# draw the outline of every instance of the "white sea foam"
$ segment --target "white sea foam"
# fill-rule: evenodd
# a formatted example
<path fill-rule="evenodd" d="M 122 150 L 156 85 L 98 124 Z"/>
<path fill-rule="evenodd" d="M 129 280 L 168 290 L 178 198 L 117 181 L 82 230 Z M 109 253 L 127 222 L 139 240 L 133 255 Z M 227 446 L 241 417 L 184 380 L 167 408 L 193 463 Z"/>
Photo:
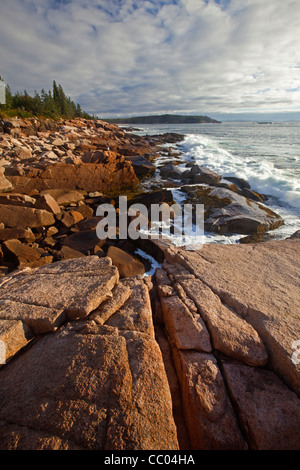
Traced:
<path fill-rule="evenodd" d="M 226 180 L 226 176 L 234 176 L 245 179 L 250 185 L 252 190 L 274 197 L 282 202 L 300 210 L 300 184 L 299 177 L 293 175 L 291 170 L 276 167 L 272 161 L 267 161 L 265 158 L 253 160 L 253 157 L 243 157 L 235 155 L 222 148 L 210 138 L 200 135 L 188 135 L 185 140 L 184 145 L 187 160 L 206 166 L 222 175 Z"/>
<path fill-rule="evenodd" d="M 179 145 L 182 152 L 179 168 L 184 168 L 188 162 L 193 162 L 211 169 L 221 174 L 226 182 L 226 177 L 234 176 L 246 180 L 250 185 L 252 190 L 268 196 L 267 206 L 283 217 L 285 222 L 283 226 L 270 232 L 271 236 L 278 239 L 287 237 L 300 228 L 300 148 L 299 143 L 300 127 L 299 123 L 275 123 L 269 126 L 260 126 L 255 123 L 224 123 L 220 125 L 155 126 L 145 129 L 145 133 L 150 134 L 169 132 L 176 132 L 185 134 L 185 140 Z M 242 236 L 238 234 L 224 235 L 205 233 L 204 243 L 237 243 Z M 175 202 L 183 204 L 186 194 L 177 189 L 172 189 Z M 166 164 L 174 158 L 163 154 L 160 159 L 156 161 L 157 166 Z M 157 184 L 160 180 L 159 170 L 153 179 Z M 181 240 L 173 240 L 173 244 L 181 244 Z"/>

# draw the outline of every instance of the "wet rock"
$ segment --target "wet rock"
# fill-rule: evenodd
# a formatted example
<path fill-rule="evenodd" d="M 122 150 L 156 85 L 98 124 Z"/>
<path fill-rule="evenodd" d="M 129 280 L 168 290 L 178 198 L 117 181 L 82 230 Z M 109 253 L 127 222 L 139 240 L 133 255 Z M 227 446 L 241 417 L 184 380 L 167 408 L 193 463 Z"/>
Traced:
<path fill-rule="evenodd" d="M 300 230 L 297 230 L 297 231 L 293 233 L 290 237 L 287 238 L 290 239 L 300 238 Z"/>
<path fill-rule="evenodd" d="M 249 199 L 263 203 L 267 200 L 267 197 L 254 191 L 247 189 L 249 188 L 244 188 L 241 192 L 242 195 Z"/>
<path fill-rule="evenodd" d="M 170 163 L 160 168 L 160 173 L 163 178 L 181 179 L 182 177 L 182 173 L 181 171 L 177 166 Z"/>
<path fill-rule="evenodd" d="M 128 205 L 130 206 L 133 204 L 141 204 L 145 205 L 148 209 L 150 208 L 152 204 L 172 203 L 173 201 L 173 196 L 172 191 L 165 189 L 161 190 L 157 190 L 146 193 L 136 195 L 128 201 Z"/>
<path fill-rule="evenodd" d="M 200 184 L 206 184 L 213 185 L 217 183 L 221 180 L 222 176 L 211 170 L 205 167 L 200 166 L 196 164 L 193 164 L 190 169 L 185 171 L 182 176 L 187 179 L 191 179 L 193 183 Z"/>
<path fill-rule="evenodd" d="M 145 158 L 141 156 L 128 156 L 127 155 L 126 160 L 131 162 L 131 163 L 136 175 L 139 177 L 153 174 L 156 170 L 156 166 L 150 162 Z"/>
<path fill-rule="evenodd" d="M 264 205 L 246 198 L 243 196 L 225 188 L 206 186 L 200 188 L 188 187 L 181 188 L 188 193 L 188 201 L 198 204 L 204 204 L 204 226 L 207 231 L 223 234 L 234 233 L 249 234 L 259 232 L 264 232 L 277 228 L 284 223 L 282 218 Z"/>
<path fill-rule="evenodd" d="M 114 246 L 110 246 L 107 252 L 107 256 L 112 259 L 112 263 L 119 269 L 120 277 L 129 277 L 137 275 L 143 275 L 145 272 L 145 268 L 143 264 L 137 259 L 132 256 L 119 248 Z"/>
<path fill-rule="evenodd" d="M 245 180 L 241 178 L 235 177 L 226 176 L 225 179 L 233 183 L 240 189 L 251 189 L 250 184 Z"/>

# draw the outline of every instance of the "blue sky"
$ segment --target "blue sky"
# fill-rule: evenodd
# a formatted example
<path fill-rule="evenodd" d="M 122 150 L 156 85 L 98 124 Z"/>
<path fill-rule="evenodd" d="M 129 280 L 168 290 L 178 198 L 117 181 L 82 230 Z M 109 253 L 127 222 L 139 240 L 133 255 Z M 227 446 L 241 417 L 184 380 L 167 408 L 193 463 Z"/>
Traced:
<path fill-rule="evenodd" d="M 14 91 L 50 89 L 54 79 L 62 85 L 67 95 L 89 112 L 102 117 L 158 113 L 205 114 L 218 117 L 281 113 L 300 119 L 300 0 L 73 0 L 0 0 L 0 74 Z"/>

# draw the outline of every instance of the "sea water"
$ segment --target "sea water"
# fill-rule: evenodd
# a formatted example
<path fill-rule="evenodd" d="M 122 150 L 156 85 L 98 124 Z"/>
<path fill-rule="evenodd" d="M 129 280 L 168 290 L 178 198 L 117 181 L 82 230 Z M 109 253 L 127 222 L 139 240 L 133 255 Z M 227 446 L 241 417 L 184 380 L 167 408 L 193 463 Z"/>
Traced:
<path fill-rule="evenodd" d="M 183 168 L 189 161 L 211 169 L 222 175 L 224 180 L 229 176 L 233 176 L 245 179 L 250 184 L 251 189 L 267 196 L 266 206 L 278 213 L 285 221 L 284 225 L 270 232 L 271 238 L 276 239 L 284 239 L 300 229 L 300 122 L 277 122 L 265 124 L 254 122 L 224 122 L 220 124 L 145 125 L 137 125 L 138 131 L 134 131 L 140 135 L 152 135 L 173 132 L 183 134 L 184 140 L 175 145 L 182 154 L 178 157 L 179 167 Z M 219 235 L 205 232 L 203 243 L 238 243 L 243 235 L 237 234 Z M 180 203 L 184 202 L 184 193 L 177 189 L 170 188 L 173 192 L 174 200 Z M 163 156 L 156 160 L 156 164 L 166 164 L 175 158 L 167 156 Z M 160 177 L 158 170 L 153 178 L 159 183 Z M 175 240 L 174 244 L 181 244 Z"/>

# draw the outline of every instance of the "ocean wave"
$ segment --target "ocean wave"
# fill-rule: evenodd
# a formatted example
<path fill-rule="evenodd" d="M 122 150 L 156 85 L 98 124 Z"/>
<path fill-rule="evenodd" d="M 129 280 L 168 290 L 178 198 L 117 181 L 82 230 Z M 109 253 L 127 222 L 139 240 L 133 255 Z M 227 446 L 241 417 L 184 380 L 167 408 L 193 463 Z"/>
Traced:
<path fill-rule="evenodd" d="M 189 134 L 186 137 L 182 146 L 184 151 L 186 162 L 194 162 L 200 165 L 205 166 L 221 174 L 225 180 L 226 177 L 233 176 L 244 179 L 250 184 L 252 190 L 275 198 L 284 205 L 288 205 L 300 211 L 300 184 L 296 169 L 293 172 L 293 164 L 297 165 L 297 161 L 291 159 L 289 165 L 285 164 L 285 168 L 279 168 L 281 157 L 278 157 L 276 164 L 270 159 L 263 157 L 243 156 L 241 151 L 241 155 L 236 155 L 221 147 L 216 141 L 209 137 L 197 134 Z"/>

